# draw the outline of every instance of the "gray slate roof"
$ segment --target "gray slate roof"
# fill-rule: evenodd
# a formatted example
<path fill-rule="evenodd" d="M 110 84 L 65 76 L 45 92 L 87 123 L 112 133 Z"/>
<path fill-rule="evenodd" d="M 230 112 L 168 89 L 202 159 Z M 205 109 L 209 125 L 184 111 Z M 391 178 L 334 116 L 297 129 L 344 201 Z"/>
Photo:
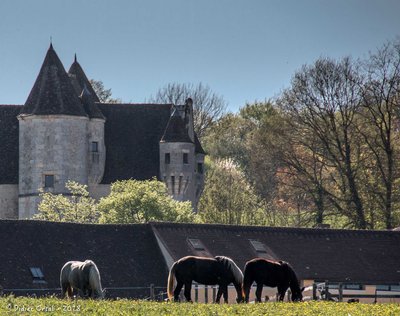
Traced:
<path fill-rule="evenodd" d="M 294 268 L 300 279 L 305 279 L 335 282 L 357 282 L 369 284 L 400 284 L 400 232 L 390 231 L 372 231 L 350 230 L 320 229 L 284 228 L 245 226 L 215 225 L 164 223 L 153 223 L 153 227 L 174 259 L 175 260 L 187 255 L 205 255 L 210 256 L 223 255 L 231 257 L 242 270 L 247 260 L 262 256 L 271 259 L 288 261 Z M 200 239 L 207 251 L 196 251 L 187 240 L 191 238 Z M 248 240 L 255 240 L 261 242 L 266 248 L 266 254 L 257 252 Z"/>
<path fill-rule="evenodd" d="M 149 287 L 151 283 L 158 287 L 165 288 L 167 280 L 167 268 L 149 224 L 125 225 L 92 225 L 24 220 L 0 220 L 0 247 L 1 251 L 0 270 L 0 285 L 6 289 L 59 288 L 59 276 L 62 265 L 70 260 L 80 260 L 91 259 L 96 263 L 101 275 L 102 286 L 106 288 L 125 287 Z M 149 289 L 124 290 L 108 289 L 106 297 L 149 297 Z M 30 267 L 39 267 L 43 273 L 46 284 L 33 283 L 33 278 L 30 271 Z M 59 293 L 59 291 L 51 290 L 46 293 Z M 23 294 L 26 292 L 15 292 L 15 294 Z M 163 289 L 157 289 L 157 293 Z M 45 294 L 44 291 L 37 294 Z"/>
<path fill-rule="evenodd" d="M 50 45 L 38 76 L 25 104 L 21 111 L 21 114 L 33 114 L 37 115 L 62 114 L 80 116 L 87 116 L 80 101 L 62 64 L 52 46 Z"/>
<path fill-rule="evenodd" d="M 19 126 L 17 117 L 22 107 L 17 105 L 0 105 L 0 176 L 0 184 L 18 184 L 19 147 L 18 145 L 19 141 Z"/>
<path fill-rule="evenodd" d="M 169 118 L 170 114 L 171 105 L 165 104 L 99 104 L 100 109 L 106 118 L 105 129 L 106 163 L 102 183 L 109 183 L 119 180 L 131 179 L 144 180 L 159 176 L 159 142 L 162 136 Z"/>
<path fill-rule="evenodd" d="M 161 139 L 162 142 L 176 142 L 193 143 L 193 142 L 190 138 L 184 121 L 180 115 L 177 109 L 175 109 L 170 117 L 164 133 Z"/>
<path fill-rule="evenodd" d="M 87 77 L 80 64 L 79 64 L 75 55 L 74 61 L 70 68 L 68 72 L 68 75 L 74 88 L 77 95 L 81 95 L 82 92 L 85 86 L 86 86 L 90 93 L 93 97 L 93 101 L 96 102 L 100 102 L 100 101 L 89 81 Z"/>

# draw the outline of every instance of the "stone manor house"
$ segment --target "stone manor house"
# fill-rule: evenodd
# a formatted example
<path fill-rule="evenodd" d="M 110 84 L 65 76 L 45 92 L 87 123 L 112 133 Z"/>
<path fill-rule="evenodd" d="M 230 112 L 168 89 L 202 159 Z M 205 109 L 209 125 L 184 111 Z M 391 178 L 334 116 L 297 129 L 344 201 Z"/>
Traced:
<path fill-rule="evenodd" d="M 176 200 L 191 201 L 195 210 L 204 184 L 203 166 L 205 153 L 194 131 L 192 100 L 188 99 L 184 105 L 161 104 L 111 104 L 101 103 L 76 58 L 67 73 L 51 44 L 50 45 L 38 76 L 24 105 L 0 105 L 0 219 L 18 219 L 31 218 L 36 212 L 40 201 L 39 189 L 58 194 L 69 194 L 64 185 L 69 179 L 88 185 L 89 194 L 96 199 L 109 194 L 111 182 L 128 179 L 146 180 L 154 177 L 166 183 L 169 192 Z"/>

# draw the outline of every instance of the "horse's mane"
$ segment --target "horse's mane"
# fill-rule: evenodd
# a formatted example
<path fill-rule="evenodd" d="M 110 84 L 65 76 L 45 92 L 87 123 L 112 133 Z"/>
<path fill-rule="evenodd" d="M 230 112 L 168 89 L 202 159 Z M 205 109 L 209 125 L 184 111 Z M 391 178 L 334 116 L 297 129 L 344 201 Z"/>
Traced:
<path fill-rule="evenodd" d="M 85 260 L 84 264 L 85 268 L 83 269 L 87 270 L 89 283 L 93 290 L 99 297 L 103 297 L 103 292 L 101 284 L 101 279 L 99 271 L 95 263 L 91 260 Z"/>
<path fill-rule="evenodd" d="M 289 276 L 289 281 L 290 287 L 293 293 L 293 288 L 299 288 L 300 286 L 299 281 L 295 272 L 289 263 L 284 261 L 279 261 L 279 262 L 283 268 L 284 267 L 287 271 Z"/>
<path fill-rule="evenodd" d="M 223 256 L 216 256 L 215 259 L 223 264 L 228 270 L 232 272 L 235 279 L 235 281 L 237 284 L 241 284 L 243 281 L 243 274 L 239 267 L 236 264 L 231 258 Z"/>

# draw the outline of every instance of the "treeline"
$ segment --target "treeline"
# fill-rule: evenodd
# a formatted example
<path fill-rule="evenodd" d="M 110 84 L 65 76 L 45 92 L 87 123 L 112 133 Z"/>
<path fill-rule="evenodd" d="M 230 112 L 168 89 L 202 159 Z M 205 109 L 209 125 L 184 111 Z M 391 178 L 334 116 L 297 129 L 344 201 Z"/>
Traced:
<path fill-rule="evenodd" d="M 390 229 L 399 225 L 400 219 L 399 191 L 400 179 L 399 167 L 400 105 L 400 40 L 386 44 L 363 60 L 320 58 L 312 64 L 304 66 L 294 74 L 290 86 L 275 99 L 246 105 L 236 114 L 229 113 L 222 116 L 204 132 L 202 142 L 209 156 L 205 189 L 198 208 L 204 221 L 237 224 L 277 225 L 311 227 L 327 224 L 336 228 Z"/>

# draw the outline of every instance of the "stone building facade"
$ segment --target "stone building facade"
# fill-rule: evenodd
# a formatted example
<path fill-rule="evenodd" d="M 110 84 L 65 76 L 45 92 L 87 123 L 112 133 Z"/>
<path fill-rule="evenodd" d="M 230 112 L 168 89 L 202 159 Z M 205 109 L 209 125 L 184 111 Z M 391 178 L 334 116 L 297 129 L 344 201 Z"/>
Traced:
<path fill-rule="evenodd" d="M 204 183 L 203 167 L 205 154 L 193 128 L 193 110 L 191 98 L 183 105 L 161 104 L 108 104 L 100 102 L 76 57 L 67 73 L 51 44 L 36 80 L 25 105 L 0 105 L 0 136 L 2 140 L 0 147 L 0 218 L 30 218 L 36 213 L 40 198 L 40 190 L 61 194 L 68 194 L 65 185 L 69 179 L 87 185 L 91 196 L 97 199 L 108 194 L 111 182 L 128 179 L 147 180 L 155 177 L 166 183 L 169 193 L 176 199 L 182 201 L 191 201 L 195 211 Z"/>

